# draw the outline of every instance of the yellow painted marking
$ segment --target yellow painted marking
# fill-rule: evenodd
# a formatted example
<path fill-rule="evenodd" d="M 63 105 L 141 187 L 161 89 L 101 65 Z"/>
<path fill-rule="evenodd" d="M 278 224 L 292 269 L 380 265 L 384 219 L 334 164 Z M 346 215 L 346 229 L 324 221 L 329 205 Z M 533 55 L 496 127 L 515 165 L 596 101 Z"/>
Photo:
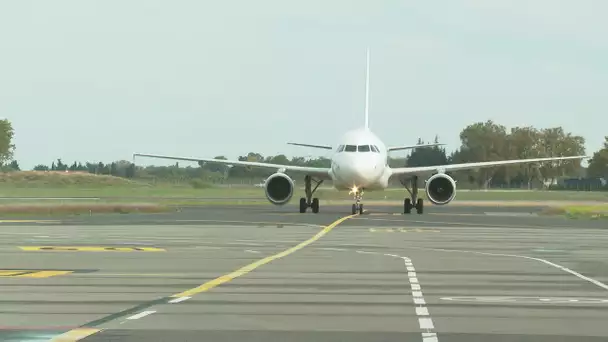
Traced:
<path fill-rule="evenodd" d="M 62 275 L 66 275 L 71 273 L 74 271 L 38 271 L 28 274 L 18 275 L 14 277 L 19 277 L 38 278 L 44 278 Z"/>
<path fill-rule="evenodd" d="M 78 328 L 73 330 L 72 330 L 58 336 L 57 336 L 50 340 L 52 342 L 71 342 L 78 341 L 86 337 L 94 334 L 102 330 L 101 329 L 85 328 Z"/>
<path fill-rule="evenodd" d="M 7 277 L 30 278 L 46 278 L 54 276 L 63 275 L 73 273 L 73 271 L 46 270 L 42 271 L 38 270 L 0 270 L 0 277 Z"/>
<path fill-rule="evenodd" d="M 25 251 L 73 251 L 102 252 L 108 251 L 131 252 L 135 251 L 154 252 L 162 252 L 166 251 L 165 249 L 153 247 L 114 247 L 92 246 L 19 246 L 19 248 Z"/>
<path fill-rule="evenodd" d="M 17 275 L 23 274 L 23 273 L 28 271 L 24 270 L 0 270 L 0 277 L 11 277 Z"/>
<path fill-rule="evenodd" d="M 217 286 L 230 281 L 238 277 L 246 274 L 261 266 L 291 254 L 299 250 L 316 241 L 328 233 L 339 224 L 348 219 L 358 215 L 349 215 L 338 220 L 327 226 L 319 232 L 309 239 L 295 246 L 277 254 L 264 258 L 230 273 L 217 278 L 199 286 L 177 294 L 172 295 L 171 297 L 183 297 L 190 296 L 207 291 Z"/>
<path fill-rule="evenodd" d="M 202 285 L 180 293 L 172 295 L 171 297 L 184 297 L 207 291 L 226 282 L 228 282 L 240 276 L 244 275 L 265 264 L 293 253 L 316 241 L 328 233 L 339 224 L 348 219 L 358 215 L 350 215 L 340 219 L 325 227 L 319 232 L 309 239 L 295 246 L 280 253 L 267 257 L 248 265 L 228 274 L 221 276 Z M 94 334 L 102 330 L 99 329 L 83 329 L 79 328 L 65 333 L 51 340 L 51 342 L 60 342 L 77 341 L 83 338 Z"/>
<path fill-rule="evenodd" d="M 0 220 L 0 223 L 53 223 L 58 222 L 60 221 L 54 220 Z"/>

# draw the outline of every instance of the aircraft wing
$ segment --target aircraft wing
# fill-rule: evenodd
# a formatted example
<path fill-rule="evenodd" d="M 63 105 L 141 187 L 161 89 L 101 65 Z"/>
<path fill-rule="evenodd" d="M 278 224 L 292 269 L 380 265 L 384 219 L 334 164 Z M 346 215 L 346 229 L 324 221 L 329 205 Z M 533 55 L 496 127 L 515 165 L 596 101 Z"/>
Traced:
<path fill-rule="evenodd" d="M 389 147 L 386 149 L 390 152 L 391 151 L 403 150 L 420 148 L 424 147 L 428 147 L 441 146 L 446 144 L 440 143 L 434 143 L 432 144 L 423 144 L 417 145 L 401 146 Z"/>
<path fill-rule="evenodd" d="M 282 172 L 291 171 L 304 173 L 324 179 L 330 179 L 329 172 L 331 168 L 326 168 L 310 167 L 287 165 L 244 161 L 226 160 L 206 158 L 198 158 L 182 157 L 134 153 L 133 157 L 137 156 L 164 159 L 199 162 L 210 162 L 223 164 L 263 168 L 281 170 Z"/>
<path fill-rule="evenodd" d="M 310 147 L 315 148 L 332 150 L 333 148 L 330 146 L 324 145 L 320 145 L 306 144 L 289 142 L 288 144 L 298 146 Z"/>
<path fill-rule="evenodd" d="M 392 168 L 391 171 L 391 175 L 416 175 L 439 172 L 445 172 L 463 170 L 470 170 L 515 164 L 530 163 L 551 161 L 564 160 L 579 159 L 592 158 L 589 156 L 571 156 L 567 157 L 561 157 L 539 158 L 525 159 L 507 160 L 469 163 L 465 163 L 445 165 L 414 167 Z"/>

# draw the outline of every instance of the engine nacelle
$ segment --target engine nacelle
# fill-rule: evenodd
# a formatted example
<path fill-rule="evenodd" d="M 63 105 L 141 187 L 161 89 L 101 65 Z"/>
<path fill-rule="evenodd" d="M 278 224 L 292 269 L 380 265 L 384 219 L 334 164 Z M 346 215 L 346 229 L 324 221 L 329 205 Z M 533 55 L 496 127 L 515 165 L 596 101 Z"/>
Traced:
<path fill-rule="evenodd" d="M 284 205 L 290 200 L 293 195 L 294 189 L 294 183 L 292 179 L 284 173 L 277 172 L 267 178 L 264 186 L 265 190 L 265 194 L 268 200 L 272 203 L 276 205 Z"/>
<path fill-rule="evenodd" d="M 444 205 L 450 202 L 454 199 L 456 192 L 456 184 L 452 177 L 446 174 L 442 173 L 438 173 L 430 177 L 426 182 L 425 186 L 427 197 L 433 204 L 440 205 Z"/>

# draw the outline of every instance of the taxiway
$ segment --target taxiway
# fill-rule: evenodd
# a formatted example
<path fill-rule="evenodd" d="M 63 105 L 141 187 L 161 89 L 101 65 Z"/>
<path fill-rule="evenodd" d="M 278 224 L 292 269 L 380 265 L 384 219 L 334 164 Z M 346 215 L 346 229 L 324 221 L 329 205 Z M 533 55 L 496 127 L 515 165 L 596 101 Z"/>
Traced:
<path fill-rule="evenodd" d="M 398 207 L 369 206 L 365 215 L 348 217 L 347 207 L 324 206 L 319 214 L 298 214 L 293 206 L 278 208 L 257 206 L 191 208 L 171 214 L 107 215 L 50 220 L 37 219 L 0 221 L 0 341 L 251 341 L 568 341 L 605 341 L 608 336 L 608 261 L 606 222 L 539 217 L 539 207 L 429 207 L 424 215 L 401 215 Z"/>

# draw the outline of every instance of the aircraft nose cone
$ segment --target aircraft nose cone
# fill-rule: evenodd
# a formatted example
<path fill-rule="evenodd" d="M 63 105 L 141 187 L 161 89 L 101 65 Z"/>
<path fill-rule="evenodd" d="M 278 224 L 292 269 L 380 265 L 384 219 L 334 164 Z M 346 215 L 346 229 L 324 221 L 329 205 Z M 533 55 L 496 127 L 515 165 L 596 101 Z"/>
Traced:
<path fill-rule="evenodd" d="M 365 163 L 361 162 L 356 164 L 354 170 L 355 175 L 359 178 L 363 180 L 370 178 L 373 174 L 375 170 L 374 169 L 374 165 L 371 163 Z"/>

